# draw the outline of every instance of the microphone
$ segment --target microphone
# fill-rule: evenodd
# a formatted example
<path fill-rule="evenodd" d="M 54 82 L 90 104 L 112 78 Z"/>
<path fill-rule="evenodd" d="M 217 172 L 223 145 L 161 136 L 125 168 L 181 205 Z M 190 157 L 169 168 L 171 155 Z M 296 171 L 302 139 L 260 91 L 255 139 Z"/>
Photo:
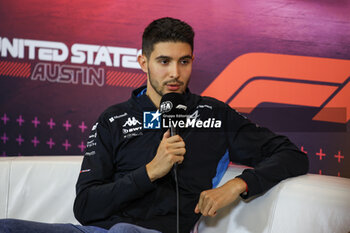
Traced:
<path fill-rule="evenodd" d="M 163 121 L 167 118 L 169 118 L 170 128 L 170 136 L 178 135 L 180 130 L 178 123 L 186 118 L 185 114 L 186 114 L 187 107 L 185 103 L 185 99 L 183 95 L 178 93 L 168 93 L 163 95 L 160 103 L 160 113 L 162 113 L 162 117 Z M 173 171 L 175 180 L 176 192 L 177 220 L 176 225 L 177 233 L 181 232 L 180 231 L 180 227 L 179 206 L 179 190 L 177 170 L 177 163 L 175 163 L 173 167 Z"/>
<path fill-rule="evenodd" d="M 163 120 L 168 120 L 169 122 L 170 134 L 171 136 L 178 135 L 180 131 L 179 127 L 178 126 L 179 121 L 184 121 L 186 118 L 185 114 L 186 114 L 187 107 L 185 101 L 185 99 L 183 95 L 178 93 L 168 93 L 164 95 L 163 94 L 160 104 L 160 113 L 162 113 L 162 116 Z"/>

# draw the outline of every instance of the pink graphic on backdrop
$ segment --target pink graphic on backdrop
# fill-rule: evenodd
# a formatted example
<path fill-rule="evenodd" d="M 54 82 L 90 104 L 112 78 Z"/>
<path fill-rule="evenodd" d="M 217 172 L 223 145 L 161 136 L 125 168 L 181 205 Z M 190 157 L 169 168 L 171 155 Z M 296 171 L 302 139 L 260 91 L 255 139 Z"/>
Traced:
<path fill-rule="evenodd" d="M 77 146 L 80 148 L 81 152 L 83 152 L 84 151 L 86 147 L 83 140 L 82 142 L 81 140 L 81 144 Z"/>
<path fill-rule="evenodd" d="M 36 136 L 30 141 L 33 143 L 34 147 L 36 147 L 40 142 L 37 138 Z"/>
<path fill-rule="evenodd" d="M 321 159 L 327 155 L 322 152 L 322 148 L 319 150 L 321 151 L 315 154 L 320 157 L 318 158 L 321 160 L 323 160 Z"/>
<path fill-rule="evenodd" d="M 2 140 L 5 145 L 6 143 L 9 139 L 6 134 L 5 132 L 1 138 L 1 140 Z"/>
<path fill-rule="evenodd" d="M 341 163 L 341 159 L 344 159 L 344 156 L 341 155 L 341 151 L 338 151 L 338 154 L 333 156 L 338 159 L 338 163 Z"/>
<path fill-rule="evenodd" d="M 112 86 L 131 87 L 135 88 L 141 86 L 146 81 L 147 77 L 144 73 L 136 73 L 124 72 L 112 71 L 108 71 L 106 77 L 106 84 Z"/>
<path fill-rule="evenodd" d="M 62 123 L 63 126 L 66 130 L 67 132 L 71 126 L 72 128 L 72 126 L 67 119 L 66 121 L 63 125 Z"/>
<path fill-rule="evenodd" d="M 16 77 L 22 77 L 27 78 L 30 76 L 31 64 L 27 63 L 12 62 L 4 61 L 0 61 L 0 75 Z"/>
<path fill-rule="evenodd" d="M 9 120 L 10 120 L 7 116 L 6 112 L 1 119 L 3 122 L 5 126 Z"/>
<path fill-rule="evenodd" d="M 305 153 L 306 155 L 307 153 L 307 151 L 305 151 L 303 146 L 301 146 L 301 151 Z"/>
<path fill-rule="evenodd" d="M 47 122 L 47 125 L 49 125 L 50 129 L 54 129 L 53 128 L 56 124 L 51 117 L 49 122 Z"/>
<path fill-rule="evenodd" d="M 55 144 L 55 143 L 52 139 L 51 137 L 49 140 L 49 141 L 46 142 L 46 144 L 48 144 L 50 149 L 52 149 L 52 148 Z"/>
<path fill-rule="evenodd" d="M 25 122 L 23 118 L 22 119 L 22 115 L 20 115 L 19 118 L 16 119 L 16 120 L 18 123 L 20 127 L 21 127 L 24 122 Z"/>
<path fill-rule="evenodd" d="M 37 128 L 37 127 L 40 123 L 40 122 L 36 116 L 33 121 L 32 119 L 32 123 L 33 123 L 35 128 Z"/>
<path fill-rule="evenodd" d="M 69 144 L 69 142 L 66 138 L 65 143 L 62 144 L 63 147 L 65 147 L 66 152 L 70 146 L 71 148 L 71 144 Z"/>
<path fill-rule="evenodd" d="M 84 133 L 84 132 L 87 128 L 87 127 L 84 122 L 83 120 L 80 126 L 79 124 L 79 128 L 80 128 L 82 133 Z"/>
<path fill-rule="evenodd" d="M 24 140 L 21 135 L 20 133 L 17 139 L 16 137 L 16 140 L 18 143 L 20 147 L 23 141 L 24 143 Z"/>
<path fill-rule="evenodd" d="M 3 157 L 6 157 L 7 156 L 5 151 L 4 150 L 1 156 Z"/>

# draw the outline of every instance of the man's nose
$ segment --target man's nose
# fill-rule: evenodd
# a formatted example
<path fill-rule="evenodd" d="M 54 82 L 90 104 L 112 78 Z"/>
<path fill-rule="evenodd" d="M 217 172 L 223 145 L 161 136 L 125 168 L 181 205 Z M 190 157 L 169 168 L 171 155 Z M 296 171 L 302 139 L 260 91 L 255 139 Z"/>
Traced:
<path fill-rule="evenodd" d="M 170 71 L 170 77 L 173 78 L 179 78 L 179 64 L 175 63 L 174 62 L 171 66 Z"/>

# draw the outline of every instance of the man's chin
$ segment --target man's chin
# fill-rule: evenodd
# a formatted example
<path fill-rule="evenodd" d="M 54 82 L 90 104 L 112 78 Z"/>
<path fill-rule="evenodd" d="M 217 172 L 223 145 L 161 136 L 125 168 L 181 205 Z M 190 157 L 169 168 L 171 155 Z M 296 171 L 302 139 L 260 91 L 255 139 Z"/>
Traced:
<path fill-rule="evenodd" d="M 163 95 L 170 93 L 176 93 L 183 94 L 184 92 L 184 90 L 173 90 L 175 91 L 171 90 L 167 90 L 163 92 Z"/>

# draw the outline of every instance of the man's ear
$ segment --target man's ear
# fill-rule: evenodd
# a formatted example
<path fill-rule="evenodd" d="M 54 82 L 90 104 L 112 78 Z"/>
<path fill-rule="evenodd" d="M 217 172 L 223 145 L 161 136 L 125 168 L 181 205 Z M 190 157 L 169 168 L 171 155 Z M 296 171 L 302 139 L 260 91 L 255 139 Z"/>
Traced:
<path fill-rule="evenodd" d="M 141 54 L 142 55 L 139 55 L 137 59 L 140 66 L 142 70 L 146 73 L 148 72 L 147 65 L 147 61 L 148 61 L 145 55 Z"/>

